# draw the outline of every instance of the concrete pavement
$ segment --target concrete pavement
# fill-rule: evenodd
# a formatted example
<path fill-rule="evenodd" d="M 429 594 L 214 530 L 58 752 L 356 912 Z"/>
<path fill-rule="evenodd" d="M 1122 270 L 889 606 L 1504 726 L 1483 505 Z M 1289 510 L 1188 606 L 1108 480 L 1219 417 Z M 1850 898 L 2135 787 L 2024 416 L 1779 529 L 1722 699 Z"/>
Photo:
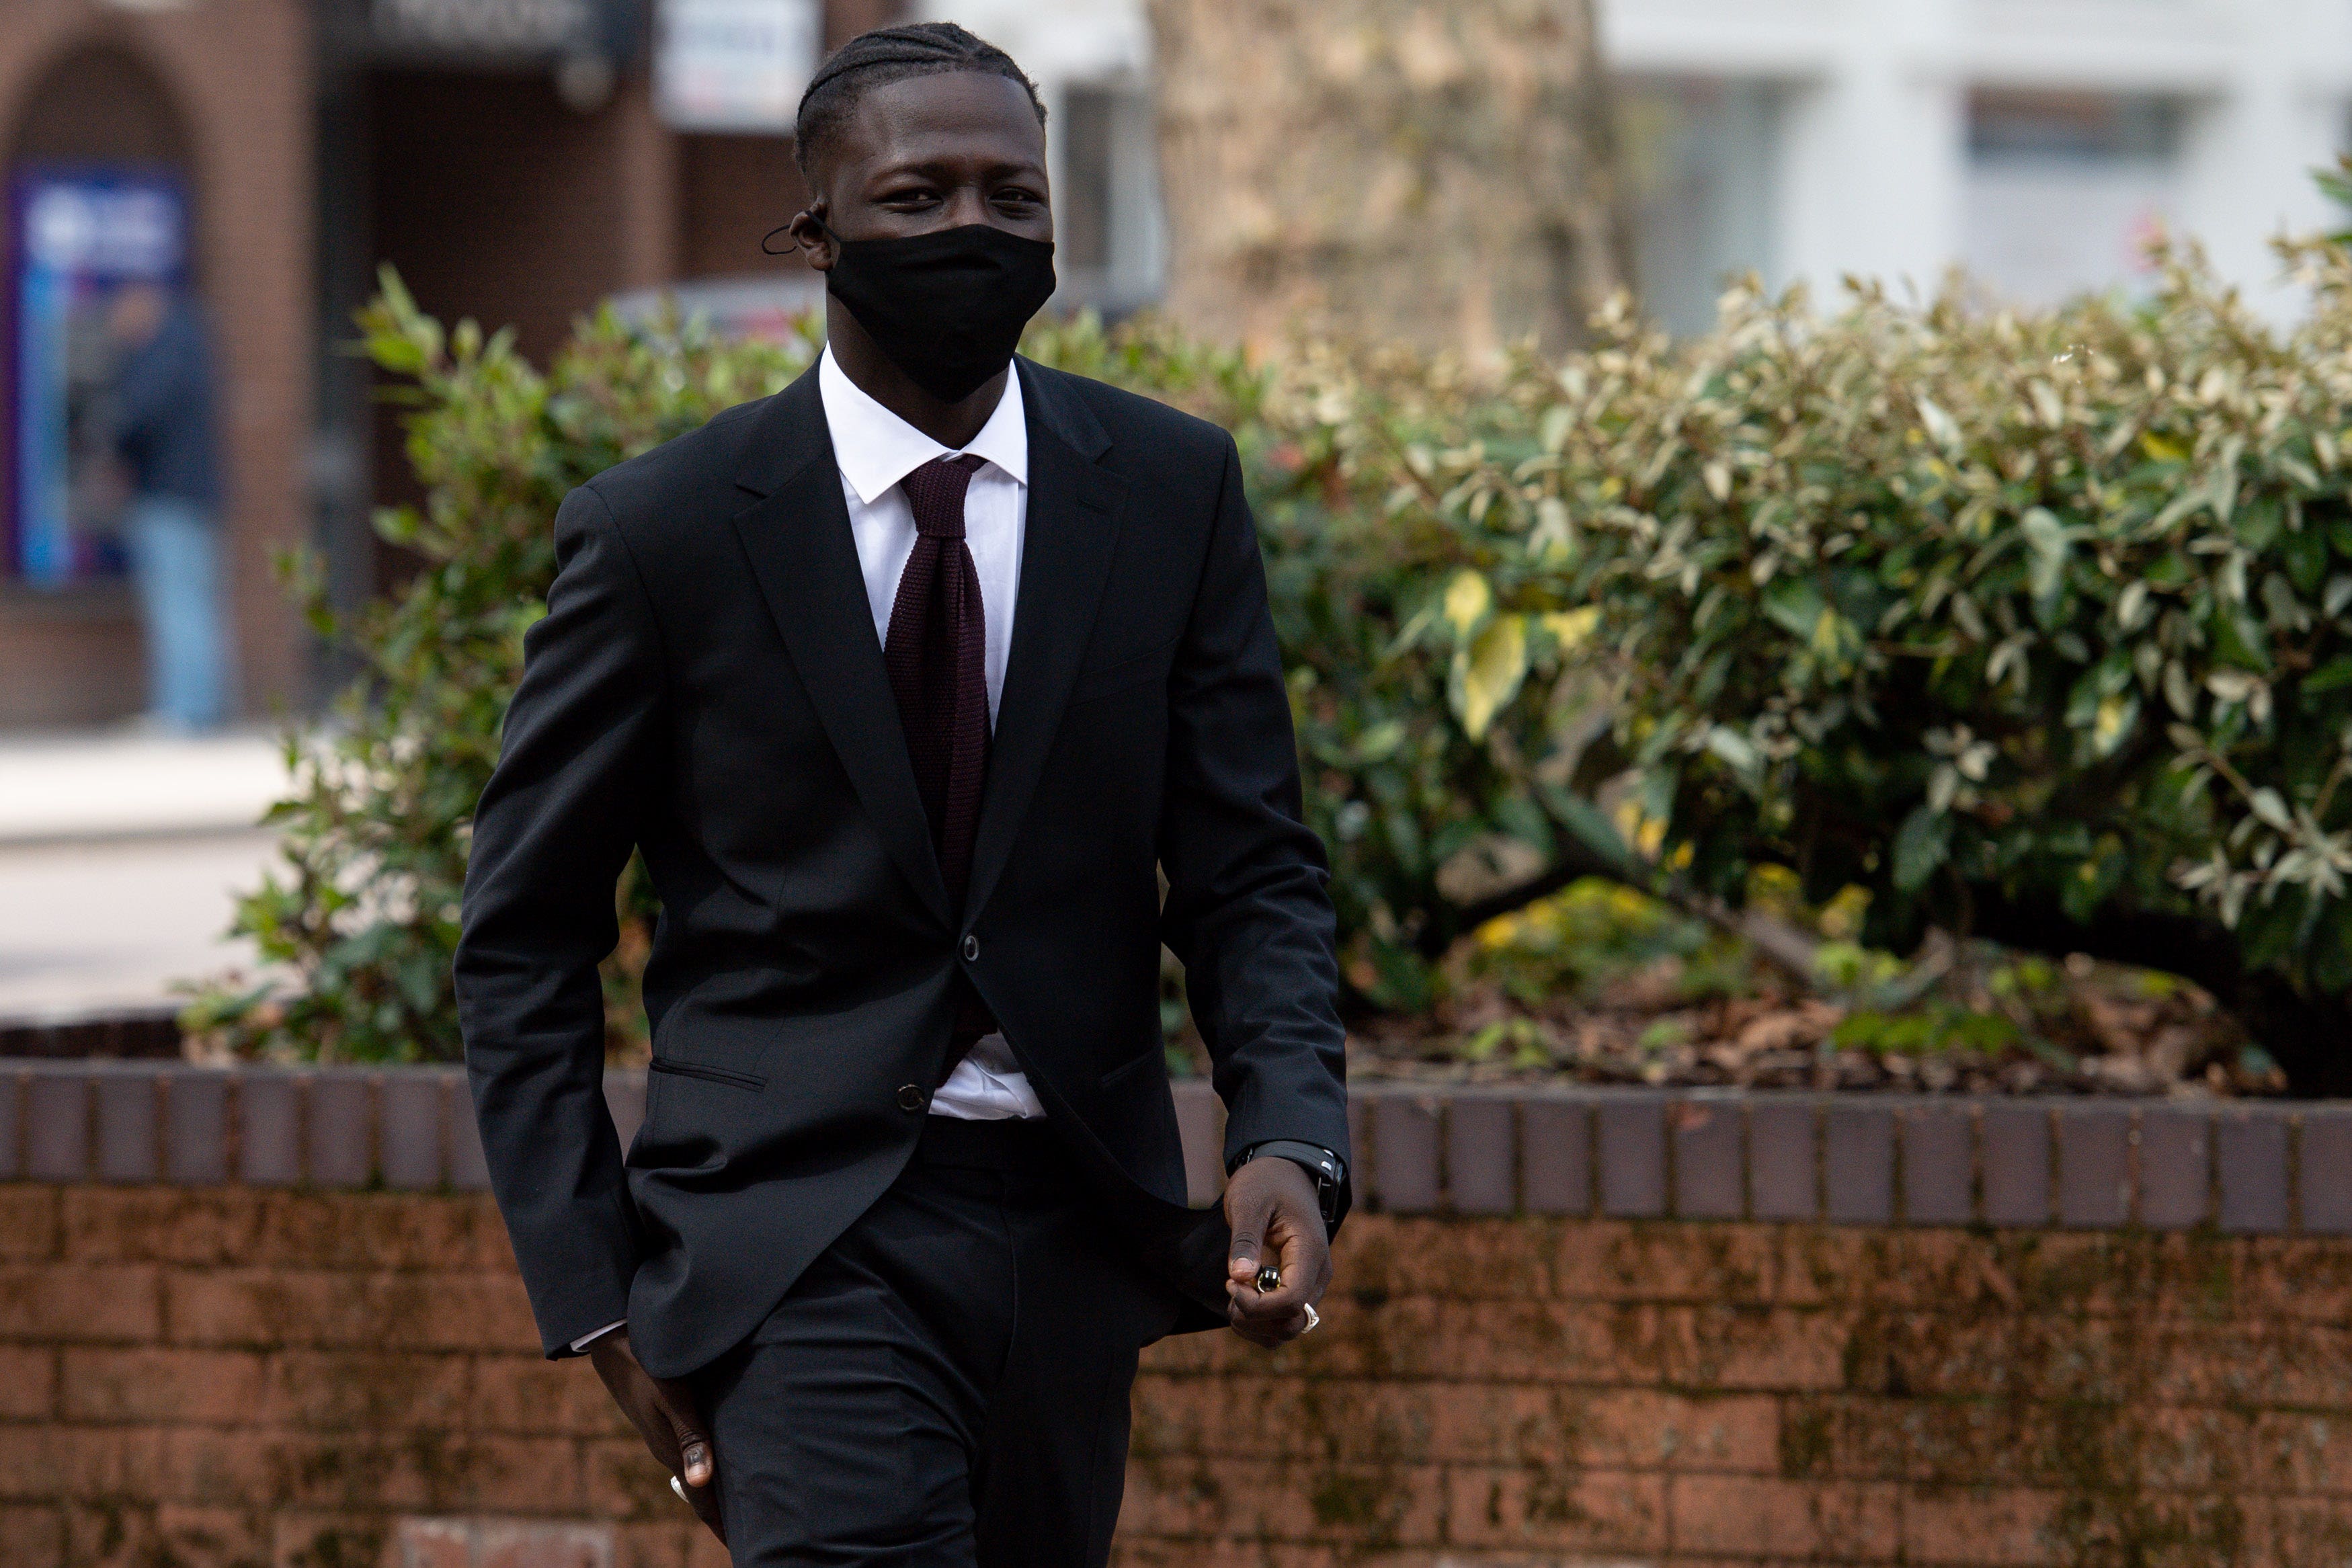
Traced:
<path fill-rule="evenodd" d="M 217 737 L 184 738 L 127 735 L 0 737 L 0 1019 L 47 1019 L 173 1004 L 174 983 L 256 967 L 250 943 L 226 939 L 235 894 L 254 887 L 275 850 L 275 835 L 253 825 L 285 786 L 275 737 L 251 731 Z"/>

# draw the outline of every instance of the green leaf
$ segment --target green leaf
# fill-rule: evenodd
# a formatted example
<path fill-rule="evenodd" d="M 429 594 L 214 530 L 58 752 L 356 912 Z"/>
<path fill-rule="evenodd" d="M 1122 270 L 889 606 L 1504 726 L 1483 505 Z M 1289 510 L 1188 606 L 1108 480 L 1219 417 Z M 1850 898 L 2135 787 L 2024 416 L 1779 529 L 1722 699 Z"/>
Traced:
<path fill-rule="evenodd" d="M 1895 835 L 1893 847 L 1894 862 L 1893 878 L 1895 888 L 1907 894 L 1918 891 L 1948 859 L 1950 842 L 1951 819 L 1924 804 L 1915 808 L 1904 820 Z"/>
<path fill-rule="evenodd" d="M 1528 669 L 1527 622 L 1523 616 L 1502 615 L 1495 617 L 1469 647 L 1457 650 L 1453 662 L 1449 694 L 1453 708 L 1472 740 L 1482 739 L 1497 712 L 1517 693 Z"/>

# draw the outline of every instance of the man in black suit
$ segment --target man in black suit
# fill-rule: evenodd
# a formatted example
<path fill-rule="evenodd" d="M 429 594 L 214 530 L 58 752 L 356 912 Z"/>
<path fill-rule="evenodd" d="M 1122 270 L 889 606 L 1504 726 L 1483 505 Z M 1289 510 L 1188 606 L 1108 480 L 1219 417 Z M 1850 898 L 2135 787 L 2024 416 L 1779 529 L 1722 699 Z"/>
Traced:
<path fill-rule="evenodd" d="M 559 567 L 476 821 L 457 973 L 476 1103 L 494 1185 L 550 1355 L 584 1353 L 739 1563 L 1101 1564 L 1116 1519 L 1139 1347 L 1169 1331 L 1224 1323 L 1269 1346 L 1312 1328 L 1347 1191 L 1342 1042 L 1322 847 L 1304 826 L 1290 715 L 1238 459 L 1226 434 L 1152 402 L 1012 358 L 1020 329 L 1054 287 L 1042 107 L 1016 65 L 958 27 L 935 24 L 869 33 L 827 61 L 802 103 L 798 148 L 814 196 L 789 230 L 829 286 L 828 350 L 793 386 L 602 475 L 569 496 L 555 518 Z M 645 982 L 655 1041 L 646 1123 L 625 1157 L 603 1103 L 602 958 L 614 945 L 614 877 L 639 849 L 665 908 Z M 1228 1116 L 1223 1215 L 1191 1213 L 1160 1034 L 1156 973 L 1162 941 L 1179 956 Z"/>

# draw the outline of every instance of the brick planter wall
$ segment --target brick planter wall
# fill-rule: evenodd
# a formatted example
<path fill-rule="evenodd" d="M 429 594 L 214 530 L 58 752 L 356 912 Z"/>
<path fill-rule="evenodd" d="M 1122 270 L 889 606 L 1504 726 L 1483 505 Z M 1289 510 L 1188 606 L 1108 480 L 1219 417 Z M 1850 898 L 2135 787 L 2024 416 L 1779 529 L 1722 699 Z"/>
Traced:
<path fill-rule="evenodd" d="M 1355 1096 L 1364 1210 L 1346 1230 L 1325 1330 L 1273 1357 L 1216 1334 L 1156 1347 L 1141 1383 L 1120 1562 L 1177 1568 L 1804 1563 L 2345 1567 L 2352 1538 L 2352 1107 L 1939 1102 L 1658 1092 L 1420 1095 L 1372 1088 Z M 454 1072 L 217 1072 L 147 1063 L 0 1062 L 0 1568 L 69 1563 L 440 1568 L 677 1568 L 715 1562 L 583 1364 L 541 1362 Z M 1214 1104 L 1188 1085 L 1179 1103 L 1203 1200 L 1214 1178 Z M 625 1128 L 642 1104 L 642 1077 L 615 1073 L 609 1093 Z"/>

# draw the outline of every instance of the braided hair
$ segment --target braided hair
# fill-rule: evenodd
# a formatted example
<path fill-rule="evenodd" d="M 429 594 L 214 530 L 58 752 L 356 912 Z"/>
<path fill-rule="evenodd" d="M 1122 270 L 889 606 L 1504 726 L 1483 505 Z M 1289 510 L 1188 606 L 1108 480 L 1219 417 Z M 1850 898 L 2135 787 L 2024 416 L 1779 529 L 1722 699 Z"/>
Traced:
<path fill-rule="evenodd" d="M 961 71 L 996 75 L 1019 83 L 1025 89 L 1041 127 L 1047 116 L 1037 88 L 1008 54 L 951 22 L 929 22 L 877 28 L 856 37 L 829 57 L 817 70 L 800 100 L 796 117 L 794 157 L 804 175 L 812 170 L 817 152 L 850 118 L 860 99 L 874 88 L 916 77 Z"/>

